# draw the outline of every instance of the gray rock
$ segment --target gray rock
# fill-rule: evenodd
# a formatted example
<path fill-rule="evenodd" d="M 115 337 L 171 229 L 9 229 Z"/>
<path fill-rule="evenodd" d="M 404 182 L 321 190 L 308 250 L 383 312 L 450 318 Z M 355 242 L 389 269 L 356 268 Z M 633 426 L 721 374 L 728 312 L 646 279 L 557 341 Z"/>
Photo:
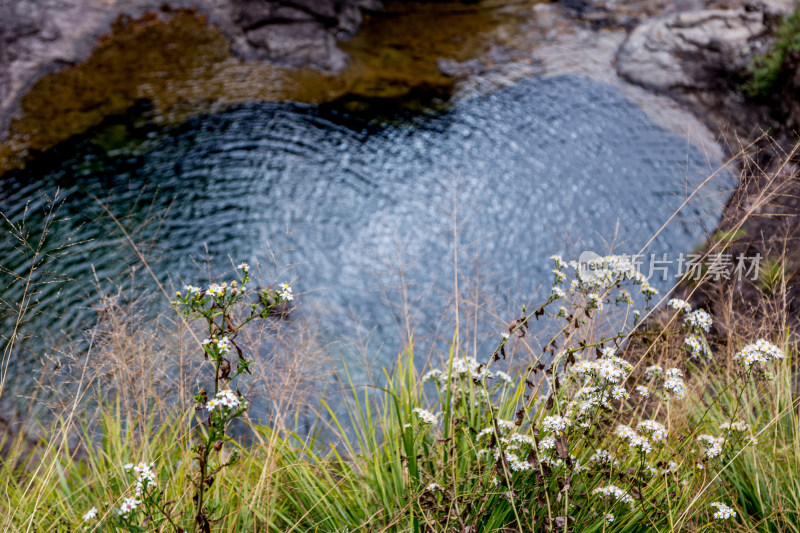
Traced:
<path fill-rule="evenodd" d="M 762 49 L 768 37 L 763 11 L 743 9 L 730 10 L 712 9 L 678 14 L 647 21 L 636 28 L 630 35 L 619 51 L 616 62 L 617 72 L 624 78 L 634 83 L 658 91 L 679 91 L 712 89 L 714 84 L 720 83 L 720 72 L 735 73 L 747 68 L 755 53 Z"/>

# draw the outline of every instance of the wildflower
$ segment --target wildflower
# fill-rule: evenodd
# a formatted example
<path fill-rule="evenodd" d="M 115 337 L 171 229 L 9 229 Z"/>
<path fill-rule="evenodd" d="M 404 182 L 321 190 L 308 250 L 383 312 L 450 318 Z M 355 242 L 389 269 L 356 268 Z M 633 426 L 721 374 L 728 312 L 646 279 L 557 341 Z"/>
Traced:
<path fill-rule="evenodd" d="M 644 294 L 648 298 L 659 294 L 658 290 L 645 281 L 641 286 L 640 290 L 642 294 Z"/>
<path fill-rule="evenodd" d="M 246 402 L 241 399 L 233 392 L 228 388 L 217 393 L 214 398 L 210 399 L 206 405 L 206 409 L 210 412 L 217 410 L 225 410 L 225 413 L 229 413 L 235 411 L 241 407 L 246 407 Z"/>
<path fill-rule="evenodd" d="M 641 316 L 641 311 L 637 310 L 634 310 L 633 312 L 634 322 L 638 323 L 639 320 Z"/>
<path fill-rule="evenodd" d="M 502 335 L 503 340 L 505 341 L 509 339 L 510 337 L 510 333 L 508 332 L 504 332 Z"/>
<path fill-rule="evenodd" d="M 229 338 L 225 335 L 223 338 L 217 341 L 217 347 L 221 355 L 229 354 L 231 346 Z"/>
<path fill-rule="evenodd" d="M 200 293 L 200 288 L 192 285 L 185 285 L 184 288 L 187 292 L 187 296 L 192 295 L 192 294 L 196 295 Z"/>
<path fill-rule="evenodd" d="M 542 422 L 542 425 L 545 430 L 552 431 L 557 434 L 561 434 L 570 424 L 570 420 L 561 416 L 546 416 Z"/>
<path fill-rule="evenodd" d="M 622 399 L 629 399 L 630 395 L 623 386 L 615 386 L 612 390 L 612 397 L 617 400 Z"/>
<path fill-rule="evenodd" d="M 224 296 L 228 289 L 227 287 L 227 283 L 218 284 L 214 283 L 208 287 L 207 292 L 213 296 L 217 296 L 219 297 Z"/>
<path fill-rule="evenodd" d="M 563 281 L 566 277 L 566 276 L 561 270 L 555 269 L 553 272 L 555 276 L 555 283 L 559 283 Z"/>
<path fill-rule="evenodd" d="M 444 491 L 443 487 L 440 485 L 436 483 L 431 483 L 426 486 L 425 491 L 430 492 L 438 491 L 443 493 Z"/>
<path fill-rule="evenodd" d="M 595 463 L 603 465 L 607 464 L 617 466 L 618 462 L 609 452 L 603 449 L 597 449 L 589 459 L 590 463 Z"/>
<path fill-rule="evenodd" d="M 556 442 L 553 437 L 547 437 L 540 440 L 539 445 L 539 451 L 542 453 L 546 453 L 546 451 L 551 450 L 555 448 Z"/>
<path fill-rule="evenodd" d="M 82 517 L 83 522 L 84 521 L 88 521 L 93 519 L 96 518 L 98 511 L 96 507 L 93 507 L 85 513 Z"/>
<path fill-rule="evenodd" d="M 523 444 L 531 446 L 535 446 L 535 441 L 532 436 L 518 433 L 513 433 L 509 438 L 510 442 L 514 445 Z"/>
<path fill-rule="evenodd" d="M 757 363 L 763 367 L 768 363 L 775 360 L 785 358 L 782 350 L 777 346 L 763 339 L 759 339 L 754 343 L 747 345 L 734 356 L 734 360 L 738 361 L 745 365 L 748 369 Z"/>
<path fill-rule="evenodd" d="M 692 358 L 711 359 L 711 352 L 707 342 L 701 337 L 696 334 L 691 334 L 685 338 L 684 343 L 689 349 Z"/>
<path fill-rule="evenodd" d="M 501 419 L 497 419 L 496 422 L 498 426 L 498 427 L 509 430 L 515 429 L 516 425 L 513 421 Z"/>
<path fill-rule="evenodd" d="M 249 271 L 249 267 L 250 268 L 248 264 L 244 262 L 242 262 L 236 267 L 239 269 L 245 272 Z"/>
<path fill-rule="evenodd" d="M 680 370 L 676 368 L 668 369 L 665 373 L 665 380 L 663 386 L 667 400 L 674 398 L 679 400 L 684 398 L 686 393 L 686 386 Z"/>
<path fill-rule="evenodd" d="M 636 451 L 641 453 L 646 454 L 652 451 L 652 446 L 647 438 L 637 435 L 629 439 L 629 446 L 632 451 Z"/>
<path fill-rule="evenodd" d="M 705 456 L 712 459 L 721 455 L 723 446 L 728 442 L 724 437 L 714 437 L 703 433 L 696 438 L 704 449 Z"/>
<path fill-rule="evenodd" d="M 123 469 L 127 471 L 133 469 L 134 465 L 133 463 L 125 463 L 127 464 L 123 465 Z"/>
<path fill-rule="evenodd" d="M 687 315 L 684 321 L 684 325 L 691 328 L 691 329 L 700 330 L 707 333 L 709 331 L 713 321 L 710 314 L 703 310 L 696 310 Z"/>
<path fill-rule="evenodd" d="M 134 498 L 126 497 L 123 501 L 120 506 L 120 514 L 125 518 L 141 504 L 141 501 Z"/>
<path fill-rule="evenodd" d="M 588 296 L 590 304 L 590 308 L 597 308 L 598 312 L 603 310 L 603 302 L 599 295 L 595 293 L 590 293 Z"/>
<path fill-rule="evenodd" d="M 725 430 L 730 430 L 740 432 L 749 432 L 750 428 L 748 424 L 743 421 L 739 421 L 732 423 L 726 422 L 719 425 L 720 429 Z"/>
<path fill-rule="evenodd" d="M 650 396 L 650 391 L 648 387 L 639 385 L 634 388 L 634 389 L 638 394 L 644 398 L 646 398 Z"/>
<path fill-rule="evenodd" d="M 474 357 L 465 357 L 454 358 L 452 368 L 452 374 L 454 378 L 468 377 L 474 380 L 480 381 L 486 378 L 491 378 L 492 374 L 488 370 L 485 364 L 479 363 L 477 361 Z"/>
<path fill-rule="evenodd" d="M 424 382 L 430 381 L 434 381 L 442 383 L 445 379 L 445 377 L 440 369 L 433 369 L 423 375 L 422 380 Z"/>
<path fill-rule="evenodd" d="M 696 466 L 697 469 L 700 470 L 704 470 L 705 467 L 704 466 L 702 463 L 697 463 Z"/>
<path fill-rule="evenodd" d="M 424 424 L 428 424 L 433 425 L 437 423 L 438 419 L 434 414 L 427 410 L 420 408 L 416 408 L 412 410 L 421 420 Z"/>
<path fill-rule="evenodd" d="M 561 288 L 556 286 L 552 288 L 551 298 L 554 299 L 562 299 L 566 297 L 565 291 Z"/>
<path fill-rule="evenodd" d="M 282 301 L 293 301 L 294 299 L 292 288 L 289 284 L 282 283 L 278 286 L 280 287 L 280 291 L 278 295 Z"/>
<path fill-rule="evenodd" d="M 667 437 L 668 433 L 665 427 L 659 422 L 652 420 L 644 420 L 637 425 L 637 429 L 649 437 L 648 438 L 655 442 L 659 442 L 664 441 Z"/>
<path fill-rule="evenodd" d="M 631 305 L 635 303 L 630 293 L 627 290 L 621 289 L 615 303 L 622 303 L 631 304 Z"/>
<path fill-rule="evenodd" d="M 723 520 L 731 518 L 737 516 L 736 511 L 730 507 L 723 503 L 719 502 L 714 502 L 709 505 L 716 508 L 718 510 L 714 512 L 713 517 L 718 520 Z"/>
<path fill-rule="evenodd" d="M 684 300 L 675 298 L 669 301 L 668 304 L 671 307 L 676 310 L 688 313 L 691 312 L 691 304 Z"/>
<path fill-rule="evenodd" d="M 615 516 L 611 513 L 605 513 L 604 518 L 607 524 L 608 523 L 613 523 L 615 519 Z"/>
<path fill-rule="evenodd" d="M 557 269 L 561 269 L 565 267 L 567 265 L 566 264 L 560 255 L 552 255 L 551 258 L 554 262 L 554 264 Z"/>
<path fill-rule="evenodd" d="M 604 487 L 599 487 L 593 490 L 593 494 L 599 494 L 603 497 L 613 497 L 616 501 L 630 505 L 632 508 L 634 505 L 634 500 L 626 491 L 614 485 L 608 485 Z"/>
<path fill-rule="evenodd" d="M 651 378 L 656 378 L 661 375 L 662 371 L 663 373 L 663 368 L 659 365 L 653 365 L 648 367 L 645 371 L 646 375 Z"/>
<path fill-rule="evenodd" d="M 560 306 L 558 312 L 556 316 L 561 317 L 566 317 L 568 313 L 566 307 L 562 306 Z"/>
<path fill-rule="evenodd" d="M 485 428 L 480 431 L 476 437 L 476 442 L 480 441 L 484 436 L 488 435 L 493 433 L 494 429 L 492 428 Z"/>
<path fill-rule="evenodd" d="M 511 383 L 512 379 L 510 375 L 502 371 L 497 371 L 496 373 L 495 371 L 495 376 L 501 380 L 507 383 Z"/>
<path fill-rule="evenodd" d="M 526 461 L 520 460 L 518 456 L 511 452 L 505 452 L 505 458 L 508 464 L 512 471 L 516 472 L 529 470 L 533 467 Z"/>

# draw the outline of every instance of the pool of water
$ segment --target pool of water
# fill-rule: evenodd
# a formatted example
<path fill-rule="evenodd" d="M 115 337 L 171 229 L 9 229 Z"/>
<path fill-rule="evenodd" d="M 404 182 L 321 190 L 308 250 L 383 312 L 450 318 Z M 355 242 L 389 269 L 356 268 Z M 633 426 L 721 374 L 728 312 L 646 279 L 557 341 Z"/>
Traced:
<path fill-rule="evenodd" d="M 451 295 L 453 196 L 458 197 L 459 238 L 463 260 L 478 258 L 486 278 L 485 294 L 517 306 L 550 289 L 550 254 L 577 255 L 583 248 L 605 252 L 616 234 L 620 252 L 637 252 L 712 169 L 707 157 L 679 135 L 656 126 L 616 88 L 575 76 L 527 79 L 494 93 L 454 102 L 445 109 L 393 110 L 338 105 L 310 106 L 287 103 L 251 103 L 220 113 L 196 117 L 168 130 L 130 120 L 117 121 L 40 155 L 25 168 L 1 177 L 0 210 L 12 221 L 26 220 L 26 227 L 34 237 L 43 225 L 42 208 L 58 192 L 64 200 L 47 241 L 54 246 L 70 237 L 74 245 L 53 260 L 41 277 L 56 276 L 62 281 L 43 287 L 25 329 L 48 344 L 86 327 L 91 303 L 97 298 L 94 281 L 153 289 L 140 263 L 97 200 L 104 203 L 142 245 L 161 280 L 179 285 L 204 277 L 207 257 L 213 272 L 230 272 L 231 259 L 266 265 L 271 250 L 286 269 L 277 275 L 292 280 L 304 306 L 315 311 L 331 335 L 350 335 L 358 328 L 385 334 L 397 331 L 385 298 L 397 284 L 401 264 L 420 324 L 437 322 Z M 715 185 L 685 206 L 680 217 L 659 235 L 648 251 L 679 254 L 699 244 L 716 221 L 730 183 Z M 12 235 L 4 232 L 0 263 L 11 272 L 23 272 L 29 259 L 14 246 Z M 33 342 L 21 345 L 11 363 L 12 376 L 40 360 Z M 14 300 L 22 288 L 5 272 L 3 299 Z M 398 347 L 387 341 L 385 350 L 376 352 L 376 364 L 388 362 Z M 14 380 L 12 388 L 24 389 L 23 380 Z"/>

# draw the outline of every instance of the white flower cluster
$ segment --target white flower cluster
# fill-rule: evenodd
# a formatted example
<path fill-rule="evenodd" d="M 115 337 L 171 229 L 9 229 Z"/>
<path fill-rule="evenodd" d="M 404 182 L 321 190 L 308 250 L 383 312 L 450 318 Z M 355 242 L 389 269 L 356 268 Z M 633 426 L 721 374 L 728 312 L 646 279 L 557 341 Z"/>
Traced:
<path fill-rule="evenodd" d="M 505 451 L 505 458 L 508 463 L 510 469 L 514 472 L 527 471 L 533 469 L 532 465 L 525 460 L 521 460 L 516 454 L 511 451 Z"/>
<path fill-rule="evenodd" d="M 722 437 L 714 437 L 703 433 L 696 438 L 701 445 L 707 458 L 713 459 L 721 455 L 723 447 L 728 441 Z"/>
<path fill-rule="evenodd" d="M 119 512 L 122 518 L 128 518 L 129 514 L 137 509 L 138 506 L 142 503 L 141 501 L 131 497 L 125 497 L 120 505 Z"/>
<path fill-rule="evenodd" d="M 152 462 L 148 464 L 143 462 L 141 462 L 135 465 L 130 462 L 122 467 L 127 471 L 133 470 L 137 477 L 135 487 L 136 494 L 140 494 L 151 486 L 155 485 L 156 477 L 153 471 L 154 463 Z"/>
<path fill-rule="evenodd" d="M 614 485 L 608 485 L 604 487 L 599 487 L 593 490 L 593 494 L 599 494 L 603 497 L 613 497 L 618 502 L 630 505 L 632 509 L 634 505 L 634 499 L 624 490 Z"/>
<path fill-rule="evenodd" d="M 665 394 L 667 400 L 676 399 L 680 400 L 685 397 L 687 389 L 680 370 L 676 368 L 672 368 L 667 370 L 664 375 L 665 381 L 664 379 L 663 387 Z"/>
<path fill-rule="evenodd" d="M 204 346 L 215 346 L 217 351 L 221 355 L 226 355 L 230 353 L 231 347 L 230 339 L 226 336 L 224 336 L 220 339 L 215 338 L 208 338 L 200 343 Z"/>
<path fill-rule="evenodd" d="M 420 408 L 416 408 L 412 410 L 419 418 L 424 424 L 435 425 L 438 421 L 437 417 L 431 412 L 425 409 Z"/>
<path fill-rule="evenodd" d="M 641 435 L 631 428 L 629 426 L 620 424 L 615 430 L 615 435 L 627 441 L 631 450 L 638 453 L 648 454 L 652 450 L 652 446 L 647 437 Z"/>
<path fill-rule="evenodd" d="M 633 369 L 632 365 L 622 358 L 615 356 L 613 349 L 605 352 L 603 356 L 595 361 L 581 361 L 575 364 L 572 368 L 572 372 L 579 375 L 597 380 L 599 385 L 615 384 L 625 380 Z"/>
<path fill-rule="evenodd" d="M 241 399 L 233 392 L 229 389 L 219 391 L 206 405 L 206 409 L 210 412 L 217 410 L 223 410 L 224 413 L 227 410 L 234 411 L 241 406 L 246 406 L 246 402 Z"/>
<path fill-rule="evenodd" d="M 571 423 L 569 419 L 561 416 L 556 415 L 554 416 L 548 416 L 543 419 L 542 423 L 542 427 L 546 430 L 557 434 L 561 434 Z"/>
<path fill-rule="evenodd" d="M 763 368 L 772 361 L 784 358 L 784 353 L 779 347 L 763 339 L 760 339 L 755 342 L 747 345 L 734 356 L 734 360 L 741 362 L 748 369 L 755 364 L 759 364 Z"/>
<path fill-rule="evenodd" d="M 640 385 L 637 385 L 634 389 L 638 394 L 644 398 L 646 398 L 650 396 L 650 391 L 648 387 Z"/>
<path fill-rule="evenodd" d="M 732 518 L 738 516 L 735 510 L 723 503 L 719 502 L 714 502 L 709 505 L 717 509 L 713 514 L 713 518 L 720 520 L 724 520 Z"/>
<path fill-rule="evenodd" d="M 706 340 L 702 336 L 693 333 L 685 338 L 684 344 L 688 346 L 690 354 L 693 359 L 711 359 L 712 356 L 710 348 Z"/>
<path fill-rule="evenodd" d="M 645 373 L 649 378 L 654 379 L 660 376 L 663 372 L 663 368 L 659 365 L 653 365 L 646 368 Z"/>
<path fill-rule="evenodd" d="M 594 464 L 605 465 L 610 465 L 616 468 L 619 466 L 619 461 L 612 455 L 607 451 L 603 449 L 598 449 L 590 456 L 589 461 Z"/>
<path fill-rule="evenodd" d="M 551 450 L 555 448 L 556 443 L 555 438 L 551 437 L 547 437 L 540 440 L 538 447 L 539 451 L 544 454 Z"/>
<path fill-rule="evenodd" d="M 612 390 L 611 394 L 614 399 L 618 400 L 625 399 L 629 399 L 630 395 L 624 387 L 620 386 L 615 386 Z"/>
<path fill-rule="evenodd" d="M 555 268 L 560 270 L 567 266 L 567 264 L 560 255 L 552 255 L 551 258 L 554 262 Z"/>
<path fill-rule="evenodd" d="M 514 380 L 510 375 L 502 371 L 490 372 L 485 364 L 480 363 L 473 357 L 464 357 L 458 357 L 453 360 L 451 377 L 453 390 L 459 393 L 464 389 L 460 385 L 461 379 L 468 378 L 479 382 L 485 379 L 492 379 L 497 378 L 506 383 L 510 383 Z M 447 385 L 448 375 L 449 369 L 433 369 L 425 373 L 422 378 L 423 382 L 431 381 L 443 385 Z M 481 389 L 479 393 L 485 396 L 485 390 Z"/>
<path fill-rule="evenodd" d="M 628 281 L 640 286 L 641 292 L 649 297 L 659 293 L 649 283 L 646 278 L 636 267 L 630 257 L 622 255 L 610 255 L 589 262 L 583 265 L 575 261 L 570 261 L 570 266 L 575 270 L 576 278 L 571 290 L 581 292 L 585 294 L 602 293 L 614 286 L 619 282 Z"/>
<path fill-rule="evenodd" d="M 294 297 L 292 288 L 289 284 L 285 283 L 280 283 L 279 288 L 278 295 L 282 301 L 293 301 Z"/>
<path fill-rule="evenodd" d="M 687 315 L 684 321 L 684 326 L 688 327 L 696 331 L 701 331 L 707 333 L 710 329 L 713 323 L 711 315 L 707 312 L 703 310 L 696 310 Z"/>
<path fill-rule="evenodd" d="M 653 420 L 644 420 L 637 425 L 637 429 L 654 442 L 661 442 L 667 439 L 668 433 L 663 424 Z"/>
<path fill-rule="evenodd" d="M 669 306 L 676 310 L 687 313 L 691 312 L 691 304 L 685 300 L 673 298 L 668 303 Z"/>
<path fill-rule="evenodd" d="M 212 296 L 221 297 L 225 295 L 228 290 L 228 285 L 226 281 L 220 284 L 214 283 L 209 286 L 206 292 Z"/>
<path fill-rule="evenodd" d="M 725 430 L 740 432 L 750 432 L 750 426 L 743 421 L 738 421 L 733 423 L 725 422 L 719 425 L 720 429 Z"/>
<path fill-rule="evenodd" d="M 611 409 L 609 402 L 610 397 L 608 392 L 599 387 L 589 386 L 584 386 L 577 391 L 567 406 L 565 413 L 566 418 L 573 420 L 580 427 L 588 427 L 595 418 L 598 408 Z"/>
<path fill-rule="evenodd" d="M 93 507 L 85 513 L 82 517 L 83 522 L 84 521 L 88 521 L 93 519 L 97 517 L 98 511 L 96 507 Z"/>

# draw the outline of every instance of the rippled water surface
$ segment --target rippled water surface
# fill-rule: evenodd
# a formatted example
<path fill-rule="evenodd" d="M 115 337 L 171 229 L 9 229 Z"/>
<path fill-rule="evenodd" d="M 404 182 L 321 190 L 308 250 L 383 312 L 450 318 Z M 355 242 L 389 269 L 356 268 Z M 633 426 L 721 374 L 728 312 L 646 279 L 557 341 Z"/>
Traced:
<path fill-rule="evenodd" d="M 468 255 L 480 257 L 491 283 L 486 292 L 501 295 L 513 292 L 523 302 L 550 280 L 548 255 L 555 253 L 574 254 L 585 248 L 607 251 L 606 241 L 618 231 L 624 238 L 621 251 L 634 251 L 651 237 L 709 171 L 705 156 L 679 136 L 655 126 L 615 88 L 575 77 L 526 80 L 496 93 L 455 103 L 447 111 L 374 115 L 348 112 L 341 106 L 318 108 L 287 104 L 250 103 L 223 113 L 198 117 L 171 131 L 121 124 L 103 130 L 103 145 L 91 140 L 75 141 L 37 158 L 27 169 L 4 176 L 0 209 L 12 220 L 20 221 L 28 204 L 27 225 L 34 231 L 42 224 L 41 203 L 59 189 L 66 200 L 50 238 L 54 244 L 74 230 L 77 246 L 54 262 L 57 271 L 75 281 L 51 285 L 39 304 L 46 313 L 32 319 L 28 329 L 52 339 L 86 325 L 86 313 L 76 312 L 72 302 L 96 295 L 92 280 L 130 280 L 130 267 L 140 264 L 94 199 L 104 201 L 140 241 L 152 240 L 147 250 L 162 277 L 176 282 L 196 281 L 207 248 L 217 273 L 234 261 L 263 262 L 268 250 L 281 251 L 280 262 L 296 266 L 284 275 L 293 278 L 303 301 L 321 311 L 324 323 L 338 333 L 352 331 L 351 310 L 365 328 L 393 328 L 380 289 L 397 284 L 398 256 L 402 258 L 413 295 L 429 287 L 448 289 L 451 276 L 451 208 L 454 187 L 459 198 L 460 238 Z M 701 240 L 719 212 L 724 197 L 704 194 L 658 237 L 651 251 L 687 252 Z M 0 264 L 20 271 L 26 262 L 4 236 Z M 448 296 L 433 289 L 424 300 L 434 314 L 444 306 Z M 14 365 L 36 360 L 35 355 L 20 353 Z M 9 300 L 19 293 L 16 285 L 3 295 Z M 147 285 L 140 266 L 136 279 Z"/>

